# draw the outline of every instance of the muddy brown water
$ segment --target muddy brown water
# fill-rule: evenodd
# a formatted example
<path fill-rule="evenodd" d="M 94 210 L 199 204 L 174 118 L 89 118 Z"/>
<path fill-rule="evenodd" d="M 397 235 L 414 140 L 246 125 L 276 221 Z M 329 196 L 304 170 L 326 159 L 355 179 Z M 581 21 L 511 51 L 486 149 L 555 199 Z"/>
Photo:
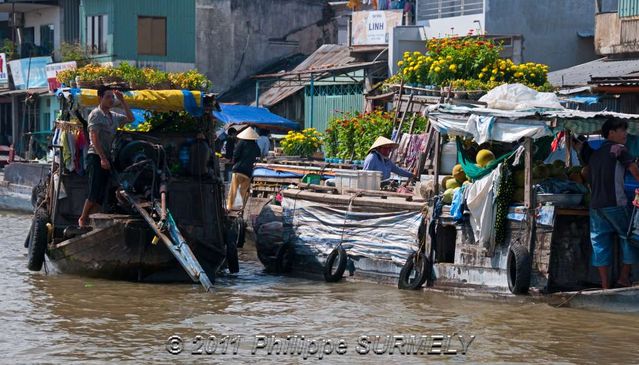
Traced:
<path fill-rule="evenodd" d="M 0 363 L 56 363 L 157 362 L 164 363 L 204 361 L 214 363 L 295 363 L 318 362 L 321 356 L 323 363 L 389 363 L 461 362 L 482 363 L 507 362 L 590 363 L 639 363 L 639 315 L 612 314 L 553 307 L 540 303 L 511 304 L 453 298 L 439 294 L 398 290 L 394 287 L 363 283 L 343 283 L 331 284 L 303 279 L 265 274 L 251 252 L 243 253 L 240 275 L 218 278 L 215 293 L 205 293 L 195 284 L 149 284 L 100 280 L 55 273 L 31 273 L 26 268 L 26 251 L 22 246 L 31 217 L 20 213 L 0 211 L 0 245 L 2 249 L 0 292 Z M 457 354 L 428 354 L 438 350 Z M 459 335 L 467 347 L 465 355 Z"/>

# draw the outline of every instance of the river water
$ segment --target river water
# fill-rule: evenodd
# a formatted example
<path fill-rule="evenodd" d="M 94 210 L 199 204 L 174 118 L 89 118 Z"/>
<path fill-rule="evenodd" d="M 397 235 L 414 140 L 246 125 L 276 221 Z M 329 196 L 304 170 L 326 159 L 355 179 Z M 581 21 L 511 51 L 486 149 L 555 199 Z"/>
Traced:
<path fill-rule="evenodd" d="M 0 363 L 60 363 L 71 361 L 86 363 L 127 362 L 190 363 L 194 361 L 241 363 L 301 363 L 322 361 L 326 363 L 386 363 L 393 361 L 410 364 L 436 361 L 484 363 L 505 362 L 592 363 L 639 363 L 639 315 L 601 313 L 554 307 L 539 303 L 513 304 L 452 298 L 444 295 L 398 290 L 394 287 L 363 283 L 343 283 L 331 284 L 303 279 L 265 275 L 251 252 L 244 253 L 239 276 L 218 278 L 215 293 L 204 293 L 198 286 L 187 284 L 144 284 L 93 279 L 54 273 L 31 273 L 26 268 L 26 251 L 23 247 L 30 217 L 20 213 L 0 211 L 0 244 L 3 253 L 0 265 L 3 279 L 0 283 Z M 438 350 L 452 354 L 428 354 Z"/>

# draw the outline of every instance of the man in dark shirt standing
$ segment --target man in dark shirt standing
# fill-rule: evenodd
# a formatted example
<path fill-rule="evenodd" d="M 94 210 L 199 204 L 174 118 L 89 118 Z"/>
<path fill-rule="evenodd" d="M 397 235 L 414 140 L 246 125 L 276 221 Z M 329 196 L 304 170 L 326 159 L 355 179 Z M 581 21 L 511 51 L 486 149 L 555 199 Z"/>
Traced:
<path fill-rule="evenodd" d="M 238 188 L 243 200 L 243 205 L 247 203 L 252 174 L 255 162 L 261 155 L 260 149 L 256 142 L 259 136 L 252 127 L 248 127 L 237 136 L 238 140 L 233 153 L 233 160 L 232 175 L 230 189 L 227 199 L 227 209 L 232 210 Z"/>
<path fill-rule="evenodd" d="M 610 289 L 609 276 L 609 269 L 613 262 L 613 238 L 616 233 L 619 237 L 623 259 L 623 263 L 620 275 L 617 281 L 617 286 L 631 286 L 630 277 L 631 265 L 639 262 L 639 249 L 629 244 L 627 238 L 627 234 L 630 222 L 630 212 L 627 199 L 624 190 L 624 179 L 625 171 L 629 170 L 635 179 L 639 180 L 639 168 L 624 145 L 626 143 L 628 123 L 623 120 L 611 119 L 606 121 L 602 127 L 602 135 L 606 140 L 598 150 L 594 151 L 583 149 L 582 155 L 590 170 L 589 175 L 591 186 L 590 221 L 590 237 L 593 250 L 592 257 L 592 265 L 598 268 L 603 289 Z"/>

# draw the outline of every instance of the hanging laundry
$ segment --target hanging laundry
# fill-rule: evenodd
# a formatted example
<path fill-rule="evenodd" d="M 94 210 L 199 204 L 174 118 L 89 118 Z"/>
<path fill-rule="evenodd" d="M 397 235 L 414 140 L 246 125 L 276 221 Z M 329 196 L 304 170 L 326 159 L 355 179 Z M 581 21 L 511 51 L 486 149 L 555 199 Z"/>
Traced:
<path fill-rule="evenodd" d="M 73 133 L 71 130 L 64 132 L 65 136 L 65 142 L 66 142 L 63 146 L 63 155 L 65 156 L 64 163 L 66 169 L 71 172 L 75 171 L 74 159 L 75 155 L 75 138 Z"/>
<path fill-rule="evenodd" d="M 76 137 L 76 155 L 74 160 L 75 164 L 76 172 L 80 175 L 84 175 L 84 163 L 86 159 L 86 156 L 88 145 L 86 142 L 85 134 L 82 130 L 78 130 Z"/>

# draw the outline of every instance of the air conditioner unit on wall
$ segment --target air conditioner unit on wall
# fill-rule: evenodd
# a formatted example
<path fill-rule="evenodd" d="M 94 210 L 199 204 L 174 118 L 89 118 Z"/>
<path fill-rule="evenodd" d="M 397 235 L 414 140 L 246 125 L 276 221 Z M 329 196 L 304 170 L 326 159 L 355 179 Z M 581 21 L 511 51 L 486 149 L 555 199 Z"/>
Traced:
<path fill-rule="evenodd" d="M 14 12 L 16 13 L 11 13 L 9 14 L 8 25 L 10 27 L 22 27 L 24 24 L 24 13 L 20 12 Z"/>

